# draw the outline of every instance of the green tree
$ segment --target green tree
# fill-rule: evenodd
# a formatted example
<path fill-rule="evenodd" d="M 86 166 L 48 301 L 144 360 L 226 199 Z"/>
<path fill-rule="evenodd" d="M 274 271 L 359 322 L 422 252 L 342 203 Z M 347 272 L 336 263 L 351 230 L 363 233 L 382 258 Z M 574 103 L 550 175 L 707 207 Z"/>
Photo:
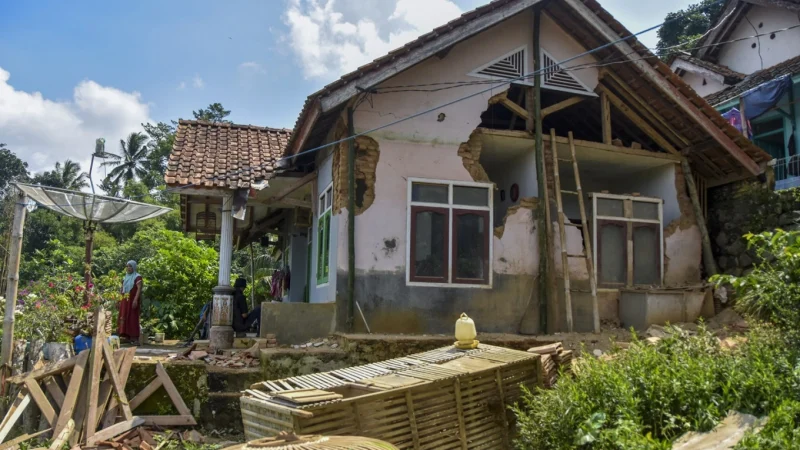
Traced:
<path fill-rule="evenodd" d="M 171 123 L 159 122 L 157 124 L 143 123 L 142 126 L 150 139 L 148 145 L 150 150 L 148 156 L 150 167 L 150 171 L 145 181 L 148 186 L 154 187 L 164 183 L 164 176 L 166 171 L 168 158 L 174 144 L 175 136 L 175 127 L 176 121 Z"/>
<path fill-rule="evenodd" d="M 145 133 L 137 132 L 133 132 L 125 139 L 120 140 L 120 154 L 109 153 L 108 157 L 110 161 L 103 162 L 101 166 L 111 166 L 113 168 L 107 177 L 112 184 L 123 185 L 136 179 L 143 180 L 148 176 L 150 168 L 148 138 Z"/>
<path fill-rule="evenodd" d="M 664 59 L 676 52 L 690 50 L 698 44 L 692 41 L 701 36 L 715 23 L 726 3 L 718 0 L 702 0 L 698 3 L 689 5 L 686 9 L 668 13 L 665 19 L 666 23 L 657 31 L 659 40 L 656 47 L 657 54 Z"/>
<path fill-rule="evenodd" d="M 4 143 L 0 143 L 0 198 L 4 197 L 9 184 L 15 181 L 26 181 L 29 175 L 27 163 L 19 159 Z"/>
<path fill-rule="evenodd" d="M 193 111 L 193 115 L 196 120 L 208 121 L 209 122 L 232 123 L 231 121 L 224 119 L 230 115 L 231 110 L 225 110 L 223 106 L 219 103 L 214 103 L 209 105 L 206 109 L 200 109 L 196 111 Z"/>
<path fill-rule="evenodd" d="M 80 164 L 68 159 L 62 163 L 57 161 L 53 170 L 44 172 L 33 177 L 33 182 L 37 184 L 65 189 L 78 190 L 89 187 L 87 172 L 82 172 Z"/>

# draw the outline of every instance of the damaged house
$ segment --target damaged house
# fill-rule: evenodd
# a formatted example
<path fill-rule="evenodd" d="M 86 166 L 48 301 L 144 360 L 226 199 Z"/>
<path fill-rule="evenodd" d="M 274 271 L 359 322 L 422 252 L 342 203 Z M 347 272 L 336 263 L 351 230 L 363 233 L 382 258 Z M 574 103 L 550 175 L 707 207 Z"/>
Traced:
<path fill-rule="evenodd" d="M 687 293 L 702 283 L 706 187 L 763 173 L 770 156 L 743 136 L 641 44 L 626 29 L 593 0 L 495 0 L 334 81 L 308 98 L 269 180 L 271 193 L 252 194 L 266 211 L 256 213 L 257 232 L 281 232 L 291 255 L 292 281 L 287 303 L 264 305 L 263 325 L 280 334 L 281 327 L 312 328 L 320 320 L 332 329 L 390 333 L 451 333 L 455 319 L 463 312 L 475 318 L 481 332 L 540 333 L 571 330 L 592 332 L 602 320 L 626 322 L 653 295 L 659 298 L 663 321 L 699 314 L 701 300 L 688 306 Z M 292 311 L 305 317 L 303 323 L 286 319 Z M 270 205 L 270 200 L 289 198 L 294 204 Z M 315 307 L 324 308 L 330 319 L 318 319 Z M 263 163 L 251 160 L 240 164 L 245 168 Z M 310 224 L 293 218 L 308 213 Z"/>

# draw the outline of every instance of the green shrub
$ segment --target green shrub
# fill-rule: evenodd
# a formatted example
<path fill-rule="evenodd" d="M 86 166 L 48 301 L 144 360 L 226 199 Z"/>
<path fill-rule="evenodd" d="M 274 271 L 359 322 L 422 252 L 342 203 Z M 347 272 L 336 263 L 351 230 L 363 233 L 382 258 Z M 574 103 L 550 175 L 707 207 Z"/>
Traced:
<path fill-rule="evenodd" d="M 762 430 L 758 432 L 748 432 L 735 448 L 738 450 L 783 450 L 800 448 L 800 402 L 796 400 L 788 400 L 783 403 L 772 413 L 768 416 L 768 421 Z"/>
<path fill-rule="evenodd" d="M 608 362 L 586 357 L 577 364 L 575 377 L 563 377 L 554 389 L 525 394 L 521 403 L 514 408 L 518 421 L 517 447 L 521 449 L 559 449 L 580 448 L 603 449 L 670 449 L 670 442 L 687 431 L 708 431 L 732 409 L 761 415 L 775 408 L 782 399 L 797 393 L 797 379 L 794 374 L 795 355 L 771 329 L 754 331 L 749 340 L 734 350 L 722 350 L 713 336 L 701 327 L 697 336 L 685 336 L 678 330 L 655 346 L 637 342 Z"/>

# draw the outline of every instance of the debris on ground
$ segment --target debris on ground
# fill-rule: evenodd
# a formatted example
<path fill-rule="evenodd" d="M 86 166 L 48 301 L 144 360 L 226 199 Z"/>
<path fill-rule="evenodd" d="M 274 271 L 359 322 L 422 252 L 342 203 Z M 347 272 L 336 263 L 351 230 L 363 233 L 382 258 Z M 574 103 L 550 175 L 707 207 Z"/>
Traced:
<path fill-rule="evenodd" d="M 557 380 L 560 372 L 570 373 L 572 368 L 573 351 L 569 350 L 564 350 L 561 342 L 527 349 L 529 353 L 537 354 L 541 356 L 541 363 L 543 382 L 544 388 L 549 388 L 553 387 Z"/>
<path fill-rule="evenodd" d="M 45 439 L 49 433 L 54 439 L 51 448 L 59 449 L 67 443 L 71 449 L 76 446 L 123 448 L 143 447 L 143 444 L 151 445 L 152 432 L 141 427 L 193 426 L 197 423 L 161 363 L 156 364 L 156 376 L 142 391 L 129 400 L 125 390 L 137 347 L 133 347 L 112 351 L 103 326 L 106 322 L 106 312 L 101 309 L 96 316 L 91 348 L 86 350 L 71 358 L 49 364 L 20 375 L 10 378 L 6 381 L 19 387 L 17 396 L 0 425 L 0 444 L 4 441 L 26 408 L 35 403 L 50 428 L 37 433 L 23 435 L 1 445 L 6 450 L 40 437 Z M 163 386 L 180 415 L 136 416 L 131 412 Z M 130 441 L 130 445 L 124 443 L 125 438 Z"/>
<path fill-rule="evenodd" d="M 676 440 L 672 447 L 673 450 L 726 450 L 735 448 L 738 443 L 744 438 L 745 433 L 751 429 L 755 431 L 760 430 L 766 422 L 766 418 L 759 419 L 754 416 L 737 412 L 732 412 L 720 423 L 712 430 L 708 432 L 691 432 L 687 433 Z"/>

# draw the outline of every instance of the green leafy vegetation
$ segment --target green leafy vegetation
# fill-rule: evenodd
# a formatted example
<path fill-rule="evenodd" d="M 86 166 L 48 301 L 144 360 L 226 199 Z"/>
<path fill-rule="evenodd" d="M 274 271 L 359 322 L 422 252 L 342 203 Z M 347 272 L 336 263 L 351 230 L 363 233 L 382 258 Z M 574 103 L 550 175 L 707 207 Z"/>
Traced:
<path fill-rule="evenodd" d="M 737 446 L 735 450 L 780 450 L 800 448 L 800 402 L 796 400 L 788 400 L 783 403 L 773 412 L 769 415 L 767 423 L 762 430 L 756 433 L 750 431 Z"/>
<path fill-rule="evenodd" d="M 718 0 L 702 0 L 698 3 L 693 4 L 682 10 L 668 13 L 665 19 L 666 23 L 657 30 L 659 40 L 657 44 L 656 51 L 660 57 L 665 58 L 678 51 L 688 51 L 699 44 L 695 41 L 708 31 L 715 23 L 726 3 Z"/>

